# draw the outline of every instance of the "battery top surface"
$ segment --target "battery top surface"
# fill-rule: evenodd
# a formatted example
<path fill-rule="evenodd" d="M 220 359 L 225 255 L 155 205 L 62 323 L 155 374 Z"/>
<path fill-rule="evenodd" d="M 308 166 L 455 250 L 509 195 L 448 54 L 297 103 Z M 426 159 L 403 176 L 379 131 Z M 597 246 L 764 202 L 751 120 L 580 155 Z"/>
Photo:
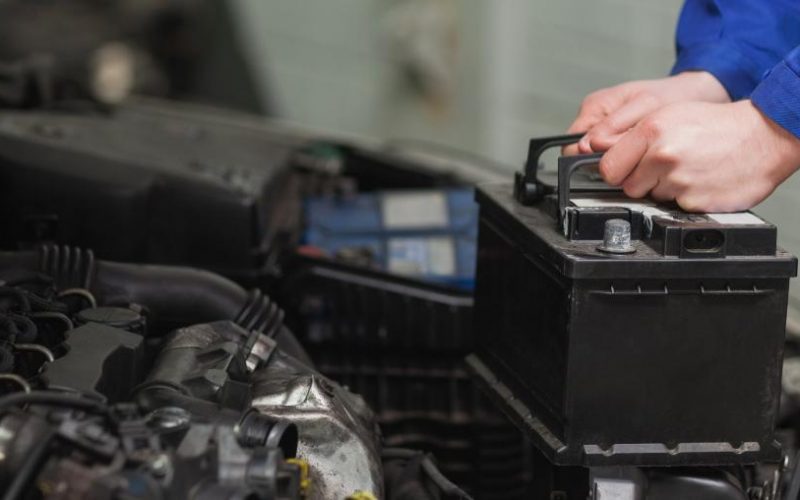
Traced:
<path fill-rule="evenodd" d="M 717 278 L 754 278 L 789 277 L 797 275 L 797 259 L 776 246 L 777 230 L 775 226 L 749 212 L 730 214 L 693 214 L 681 211 L 677 206 L 662 206 L 646 201 L 626 199 L 618 194 L 600 193 L 584 193 L 574 197 L 565 214 L 568 229 L 564 231 L 559 223 L 556 203 L 549 197 L 532 206 L 521 205 L 513 196 L 511 184 L 481 185 L 475 193 L 480 208 L 481 223 L 496 226 L 528 256 L 543 260 L 564 277 L 576 279 Z M 603 224 L 612 217 L 631 221 L 634 252 L 622 255 L 605 253 L 597 248 L 602 244 Z"/>

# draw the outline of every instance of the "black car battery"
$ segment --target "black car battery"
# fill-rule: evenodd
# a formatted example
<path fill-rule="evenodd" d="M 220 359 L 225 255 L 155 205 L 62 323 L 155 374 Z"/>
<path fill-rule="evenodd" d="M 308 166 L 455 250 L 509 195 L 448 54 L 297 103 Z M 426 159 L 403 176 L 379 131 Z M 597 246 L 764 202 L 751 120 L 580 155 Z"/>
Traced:
<path fill-rule="evenodd" d="M 578 136 L 532 140 L 525 174 L 517 174 L 516 185 L 488 185 L 477 189 L 480 217 L 475 306 L 475 335 L 480 347 L 467 359 L 472 372 L 498 404 L 554 464 L 590 466 L 619 465 L 716 465 L 779 461 L 782 452 L 773 435 L 778 411 L 789 280 L 796 275 L 797 259 L 776 246 L 777 228 L 752 213 L 700 214 L 683 212 L 676 206 L 631 199 L 600 181 L 595 171 L 601 155 L 560 157 L 555 180 L 537 172 L 540 155 L 549 147 L 575 141 Z"/>

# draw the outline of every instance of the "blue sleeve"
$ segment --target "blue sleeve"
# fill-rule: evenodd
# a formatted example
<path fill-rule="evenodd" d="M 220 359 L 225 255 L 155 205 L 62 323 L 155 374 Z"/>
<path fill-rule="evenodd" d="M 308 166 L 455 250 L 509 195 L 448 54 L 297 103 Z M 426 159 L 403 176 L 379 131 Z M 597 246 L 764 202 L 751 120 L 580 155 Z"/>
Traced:
<path fill-rule="evenodd" d="M 800 139 L 800 46 L 789 53 L 784 60 L 774 67 L 753 92 L 751 98 L 753 104 L 772 120 Z"/>
<path fill-rule="evenodd" d="M 748 97 L 762 80 L 766 72 L 782 59 L 786 54 L 800 43 L 800 0 L 686 0 L 679 20 L 676 37 L 677 60 L 671 74 L 694 70 L 704 70 L 715 76 L 726 89 L 733 100 Z"/>

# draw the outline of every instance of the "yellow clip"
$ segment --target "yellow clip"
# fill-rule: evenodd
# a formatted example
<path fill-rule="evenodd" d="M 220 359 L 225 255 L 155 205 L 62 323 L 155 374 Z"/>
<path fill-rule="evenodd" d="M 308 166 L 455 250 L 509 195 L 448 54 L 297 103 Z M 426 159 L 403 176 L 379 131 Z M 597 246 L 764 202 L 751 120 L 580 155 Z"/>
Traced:
<path fill-rule="evenodd" d="M 285 460 L 286 464 L 287 463 L 295 465 L 300 469 L 300 487 L 302 496 L 306 496 L 311 485 L 311 481 L 309 475 L 309 465 L 307 461 L 301 459 L 295 458 Z"/>
<path fill-rule="evenodd" d="M 361 491 L 357 491 L 351 495 L 346 498 L 346 500 L 377 500 L 377 497 L 373 494 L 369 492 Z"/>

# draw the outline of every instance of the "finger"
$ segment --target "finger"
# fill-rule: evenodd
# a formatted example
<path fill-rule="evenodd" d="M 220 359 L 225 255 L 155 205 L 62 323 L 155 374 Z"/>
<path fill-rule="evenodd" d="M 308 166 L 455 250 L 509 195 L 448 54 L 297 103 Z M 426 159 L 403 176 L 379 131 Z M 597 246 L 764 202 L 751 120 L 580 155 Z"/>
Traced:
<path fill-rule="evenodd" d="M 678 195 L 678 191 L 671 185 L 665 182 L 659 181 L 656 186 L 651 189 L 650 193 L 650 197 L 657 201 L 662 202 L 667 202 L 674 201 Z"/>
<path fill-rule="evenodd" d="M 621 107 L 629 97 L 634 88 L 632 84 L 623 84 L 618 86 L 600 90 L 589 95 L 582 102 L 578 115 L 568 129 L 567 133 L 584 133 L 589 131 L 608 116 L 608 114 Z M 577 147 L 569 146 L 562 150 L 564 154 L 591 153 L 591 146 L 587 139 L 578 143 Z"/>
<path fill-rule="evenodd" d="M 606 117 L 605 107 L 601 104 L 592 104 L 584 103 L 581 108 L 578 115 L 567 130 L 567 133 L 572 134 L 586 132 Z"/>
<path fill-rule="evenodd" d="M 659 183 L 661 175 L 664 170 L 663 166 L 648 160 L 648 155 L 647 153 L 623 182 L 622 187 L 626 195 L 632 198 L 643 198 L 655 188 Z"/>
<path fill-rule="evenodd" d="M 591 129 L 593 124 L 601 120 L 604 115 L 590 118 L 576 120 L 566 133 L 573 134 L 585 132 Z M 586 139 L 586 134 L 584 137 L 575 144 L 568 145 L 562 148 L 562 154 L 567 155 L 586 154 L 591 152 L 589 143 Z"/>
<path fill-rule="evenodd" d="M 562 155 L 569 156 L 571 155 L 584 154 L 588 153 L 581 146 L 583 138 L 576 143 L 568 145 L 562 148 Z M 584 133 L 592 127 L 587 125 L 585 128 L 577 120 L 567 131 L 568 134 L 573 134 Z M 588 124 L 588 121 L 584 122 Z"/>
<path fill-rule="evenodd" d="M 648 95 L 643 95 L 633 99 L 610 114 L 592 128 L 586 138 L 594 151 L 605 151 L 609 149 L 620 139 L 623 134 L 633 127 L 646 116 L 659 108 L 658 99 Z"/>
<path fill-rule="evenodd" d="M 577 143 L 577 147 L 580 154 L 589 154 L 594 152 L 591 146 L 591 144 L 587 134 Z"/>
<path fill-rule="evenodd" d="M 647 152 L 649 146 L 647 136 L 638 128 L 634 128 L 627 133 L 612 147 L 604 154 L 600 162 L 599 171 L 604 180 L 609 184 L 615 186 L 620 186 L 631 173 Z"/>
<path fill-rule="evenodd" d="M 667 175 L 674 164 L 668 161 L 664 161 L 649 145 L 647 151 L 634 169 L 622 183 L 623 189 L 628 196 L 635 198 L 641 198 L 648 194 L 658 201 L 670 201 L 683 191 L 679 186 L 670 181 Z"/>
<path fill-rule="evenodd" d="M 681 209 L 687 212 L 709 212 L 722 209 L 718 205 L 714 204 L 707 194 L 690 192 L 682 193 L 675 197 L 675 201 L 679 205 Z"/>

